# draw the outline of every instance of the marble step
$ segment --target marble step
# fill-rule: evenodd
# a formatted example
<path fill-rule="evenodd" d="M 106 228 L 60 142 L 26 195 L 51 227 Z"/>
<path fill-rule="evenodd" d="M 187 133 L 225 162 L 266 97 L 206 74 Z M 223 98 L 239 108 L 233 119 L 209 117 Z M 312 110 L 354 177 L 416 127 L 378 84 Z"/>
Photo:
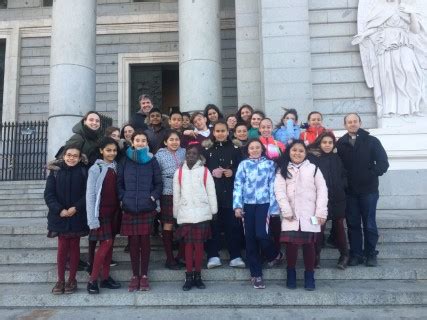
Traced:
<path fill-rule="evenodd" d="M 413 259 L 387 260 L 379 259 L 379 266 L 374 268 L 362 266 L 349 267 L 345 270 L 340 270 L 336 269 L 336 260 L 326 260 L 321 260 L 321 268 L 316 270 L 316 279 L 321 280 L 427 280 L 427 259 Z M 54 283 L 57 279 L 57 270 L 55 264 L 29 264 L 27 265 L 17 264 L 11 265 L 0 265 L 0 284 L 11 283 Z M 209 281 L 244 281 L 248 279 L 250 274 L 248 269 L 239 269 L 228 267 L 228 261 L 223 260 L 223 266 L 208 270 L 203 268 L 203 278 Z M 181 281 L 185 271 L 183 267 L 181 270 L 171 270 L 164 268 L 163 261 L 150 263 L 149 268 L 149 274 L 150 280 L 154 282 L 177 281 Z M 117 281 L 124 282 L 128 282 L 132 275 L 130 262 L 121 262 L 116 266 L 110 268 L 110 275 Z M 263 274 L 265 280 L 282 280 L 286 279 L 286 266 L 284 262 L 283 264 L 272 268 L 264 267 Z M 88 274 L 84 271 L 78 271 L 77 276 L 78 282 L 83 283 L 88 282 Z M 301 258 L 297 264 L 297 279 L 303 279 L 303 263 Z"/>
<path fill-rule="evenodd" d="M 0 249 L 0 265 L 9 264 L 46 264 L 55 263 L 57 251 L 55 248 L 49 248 L 45 249 Z M 376 249 L 379 250 L 379 259 L 427 259 L 427 245 L 424 243 L 395 243 L 391 244 L 379 244 Z M 165 259 L 165 255 L 161 247 L 153 247 L 151 252 L 150 261 L 162 261 Z M 338 249 L 324 248 L 321 255 L 323 259 L 338 259 L 339 255 Z M 121 261 L 130 261 L 129 254 L 119 249 L 113 252 L 114 260 Z M 222 259 L 228 259 L 228 252 L 223 250 L 220 253 Z M 85 254 L 84 250 L 81 251 Z"/>
<path fill-rule="evenodd" d="M 317 306 L 394 306 L 422 306 L 427 304 L 427 281 L 417 280 L 320 280 L 316 281 L 316 290 L 311 292 L 303 290 L 301 281 L 299 281 L 297 290 L 290 290 L 285 287 L 284 281 L 266 281 L 266 290 L 254 290 L 248 281 L 206 281 L 206 290 L 200 290 L 195 288 L 187 292 L 183 292 L 181 288 L 183 281 L 175 282 L 151 282 L 151 291 L 128 293 L 126 282 L 121 289 L 115 290 L 101 289 L 100 295 L 88 295 L 83 284 L 75 294 L 55 296 L 51 294 L 52 284 L 39 284 L 35 285 L 21 284 L 6 284 L 0 285 L 0 307 L 6 308 L 17 307 L 77 307 L 81 308 L 111 306 L 175 307 L 197 306 L 248 307 L 256 308 L 294 306 L 302 307 Z"/>

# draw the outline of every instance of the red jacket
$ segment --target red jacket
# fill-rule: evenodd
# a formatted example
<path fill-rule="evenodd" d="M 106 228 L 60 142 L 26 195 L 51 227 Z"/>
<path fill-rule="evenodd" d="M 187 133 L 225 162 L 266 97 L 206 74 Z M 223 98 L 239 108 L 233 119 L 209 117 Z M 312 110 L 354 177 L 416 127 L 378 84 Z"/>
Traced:
<path fill-rule="evenodd" d="M 304 141 L 306 145 L 308 145 L 312 144 L 316 140 L 319 135 L 326 131 L 332 132 L 332 130 L 328 129 L 323 128 L 325 127 L 314 127 L 310 126 L 306 131 L 301 133 L 300 135 L 300 139 Z"/>
<path fill-rule="evenodd" d="M 281 142 L 276 140 L 275 141 L 273 137 L 266 138 L 261 136 L 262 137 L 259 137 L 260 142 L 265 146 L 266 150 L 266 156 L 267 158 L 272 160 L 278 158 L 281 154 L 285 152 L 285 145 Z"/>

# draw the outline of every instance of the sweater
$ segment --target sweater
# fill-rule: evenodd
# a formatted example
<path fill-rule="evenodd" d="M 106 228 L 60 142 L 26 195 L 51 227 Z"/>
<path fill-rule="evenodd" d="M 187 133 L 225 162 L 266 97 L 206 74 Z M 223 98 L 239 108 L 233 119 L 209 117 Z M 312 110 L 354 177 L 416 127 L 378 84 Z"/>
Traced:
<path fill-rule="evenodd" d="M 114 162 L 110 164 L 107 163 L 102 160 L 98 159 L 95 163 L 89 170 L 86 192 L 86 206 L 87 222 L 90 229 L 96 229 L 100 227 L 99 218 L 99 211 L 101 200 L 101 194 L 103 183 L 109 168 L 110 168 L 116 171 L 116 163 Z"/>
<path fill-rule="evenodd" d="M 218 209 L 214 182 L 210 172 L 207 172 L 206 187 L 204 183 L 205 168 L 200 160 L 190 169 L 184 161 L 182 168 L 181 182 L 179 178 L 179 169 L 175 172 L 173 180 L 173 215 L 177 220 L 178 224 L 190 223 L 194 224 L 200 222 L 212 220 L 212 216 L 217 213 Z"/>
<path fill-rule="evenodd" d="M 244 160 L 239 164 L 234 182 L 233 201 L 233 209 L 243 208 L 245 204 L 270 204 L 269 213 L 270 215 L 279 214 L 276 200 L 274 194 L 274 183 L 276 167 L 274 162 L 264 157 L 257 159 L 253 159 L 249 158 Z"/>
<path fill-rule="evenodd" d="M 284 179 L 280 172 L 276 173 L 276 178 L 274 184 L 275 195 L 280 207 L 282 218 L 294 217 L 292 220 L 282 219 L 282 231 L 296 231 L 300 230 L 306 232 L 320 232 L 320 224 L 315 225 L 311 223 L 311 217 L 316 216 L 316 217 L 326 219 L 327 213 L 328 193 L 326 183 L 320 170 L 316 170 L 316 166 L 311 163 L 306 159 L 298 168 L 290 164 L 287 168 L 291 175 L 291 178 Z"/>
<path fill-rule="evenodd" d="M 185 159 L 185 149 L 179 147 L 175 153 L 170 151 L 166 148 L 160 148 L 157 153 L 155 157 L 159 164 L 161 171 L 162 176 L 163 188 L 162 195 L 173 195 L 173 177 L 178 168 L 182 165 Z"/>
<path fill-rule="evenodd" d="M 248 139 L 255 139 L 260 137 L 259 128 L 255 128 L 251 127 L 250 129 L 249 127 L 248 134 Z"/>

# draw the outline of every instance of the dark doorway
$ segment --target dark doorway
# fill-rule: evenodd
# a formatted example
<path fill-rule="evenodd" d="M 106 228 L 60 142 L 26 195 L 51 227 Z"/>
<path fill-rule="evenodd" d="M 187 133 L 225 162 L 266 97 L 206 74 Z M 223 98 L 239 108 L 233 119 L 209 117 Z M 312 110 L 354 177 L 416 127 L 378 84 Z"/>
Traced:
<path fill-rule="evenodd" d="M 161 110 L 165 114 L 169 114 L 172 109 L 178 107 L 179 103 L 179 70 L 177 63 L 170 63 L 166 64 L 134 65 L 131 66 L 131 91 L 130 114 L 136 113 L 139 109 L 138 98 L 141 94 L 149 94 L 152 98 L 153 105 Z"/>
<path fill-rule="evenodd" d="M 6 44 L 6 40 L 2 39 L 0 39 L 0 123 L 2 122 L 3 104 L 4 82 L 5 58 Z"/>

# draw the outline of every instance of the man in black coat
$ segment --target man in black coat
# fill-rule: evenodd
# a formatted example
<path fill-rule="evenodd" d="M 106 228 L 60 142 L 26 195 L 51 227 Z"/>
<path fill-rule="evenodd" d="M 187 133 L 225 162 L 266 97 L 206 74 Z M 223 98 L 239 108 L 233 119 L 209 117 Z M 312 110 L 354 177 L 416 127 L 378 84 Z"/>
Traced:
<path fill-rule="evenodd" d="M 377 266 L 377 253 L 376 246 L 378 239 L 378 231 L 376 223 L 376 208 L 379 195 L 378 187 L 379 183 L 378 177 L 384 174 L 387 170 L 389 166 L 387 155 L 380 141 L 361 128 L 361 120 L 359 115 L 355 113 L 350 113 L 345 116 L 344 123 L 347 133 L 337 141 L 337 145 L 338 153 L 342 160 L 348 175 L 347 204 L 346 215 L 350 248 L 350 255 L 349 266 L 354 266 L 365 262 L 366 266 Z M 362 223 L 364 239 L 363 240 L 361 223 Z"/>
<path fill-rule="evenodd" d="M 140 129 L 141 130 L 147 130 L 148 126 L 146 122 L 146 119 L 153 106 L 151 98 L 146 94 L 144 94 L 139 97 L 138 101 L 140 106 L 140 110 L 133 115 L 130 121 L 130 123 L 134 128 L 136 130 Z"/>

